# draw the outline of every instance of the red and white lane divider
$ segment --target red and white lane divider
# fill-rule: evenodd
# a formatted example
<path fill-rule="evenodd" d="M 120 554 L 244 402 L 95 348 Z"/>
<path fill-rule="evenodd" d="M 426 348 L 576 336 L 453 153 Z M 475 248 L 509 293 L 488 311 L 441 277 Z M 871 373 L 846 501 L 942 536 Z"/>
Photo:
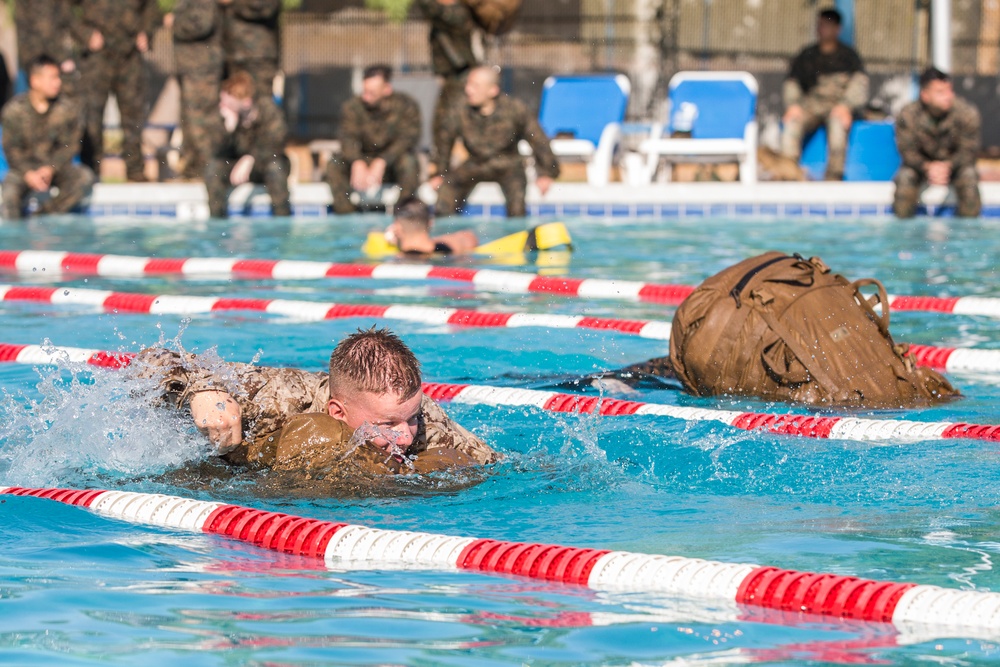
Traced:
<path fill-rule="evenodd" d="M 456 570 L 519 576 L 531 579 L 583 586 L 599 590 L 632 590 L 791 612 L 893 624 L 902 630 L 916 626 L 940 632 L 940 636 L 960 636 L 1000 630 L 1000 594 L 948 589 L 935 586 L 886 582 L 841 575 L 801 572 L 751 564 L 734 564 L 690 558 L 505 541 L 382 529 L 310 519 L 232 505 L 156 494 L 95 490 L 39 489 L 0 486 L 0 493 L 43 498 L 89 509 L 101 515 L 132 522 L 224 536 L 278 552 L 323 560 L 328 567 L 354 566 L 371 569 L 410 568 Z"/>
<path fill-rule="evenodd" d="M 256 311 L 308 321 L 319 321 L 355 317 L 366 317 L 408 321 L 434 325 L 450 325 L 470 327 L 536 327 L 611 330 L 657 340 L 669 340 L 671 325 L 669 321 L 632 320 L 570 315 L 490 312 L 467 309 L 402 305 L 358 305 L 275 299 L 228 298 L 172 295 L 151 295 L 62 287 L 36 287 L 0 285 L 0 301 L 82 305 L 98 307 L 110 312 L 187 315 L 226 311 Z"/>
<path fill-rule="evenodd" d="M 602 298 L 678 305 L 694 290 L 693 286 L 621 280 L 556 277 L 508 271 L 399 263 L 367 264 L 343 264 L 309 261 L 223 258 L 159 258 L 46 251 L 0 251 L 0 271 L 10 271 L 55 279 L 66 275 L 96 275 L 106 277 L 136 277 L 152 275 L 173 275 L 224 278 L 256 278 L 286 280 L 311 280 L 325 278 L 361 278 L 403 280 L 443 280 L 467 283 L 477 290 L 506 293 L 540 293 L 582 298 Z M 896 310 L 928 311 L 1000 317 L 1000 298 L 969 297 L 889 296 L 890 307 Z"/>
<path fill-rule="evenodd" d="M 0 285 L 0 301 L 98 306 L 108 312 L 185 315 L 230 311 L 256 311 L 308 321 L 319 321 L 356 317 L 368 317 L 416 322 L 432 325 L 450 325 L 468 327 L 507 328 L 531 327 L 592 329 L 618 332 L 656 340 L 670 340 L 671 321 L 633 320 L 572 315 L 491 312 L 479 310 L 398 305 L 360 305 L 273 299 L 259 299 L 165 295 L 153 295 L 74 288 Z M 909 351 L 918 364 L 951 372 L 1000 373 L 1000 350 L 988 350 L 912 345 Z"/>
<path fill-rule="evenodd" d="M 989 425 L 948 422 L 928 422 L 746 412 L 664 405 L 565 393 L 492 386 L 440 383 L 423 383 L 423 392 L 437 401 L 496 406 L 530 406 L 550 412 L 590 414 L 595 413 L 604 416 L 645 415 L 660 416 L 687 421 L 720 422 L 737 429 L 803 437 L 860 441 L 917 441 L 941 439 L 971 439 L 1000 441 L 1000 425 Z M 136 354 L 129 352 L 111 352 L 80 348 L 28 345 L 0 344 L 0 362 L 42 365 L 68 363 L 85 363 L 93 366 L 116 369 L 128 366 Z"/>

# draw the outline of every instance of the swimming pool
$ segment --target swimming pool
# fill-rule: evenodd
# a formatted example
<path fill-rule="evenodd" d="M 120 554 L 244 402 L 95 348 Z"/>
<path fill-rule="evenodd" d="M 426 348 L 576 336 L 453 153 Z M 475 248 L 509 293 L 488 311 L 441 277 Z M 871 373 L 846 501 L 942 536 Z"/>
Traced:
<path fill-rule="evenodd" d="M 398 497 L 333 499 L 257 496 L 251 478 L 196 484 L 168 475 L 183 463 L 207 458 L 207 449 L 175 415 L 148 412 L 110 373 L 1 365 L 0 485 L 114 488 L 219 500 L 312 517 L 381 527 L 707 558 L 979 590 L 998 590 L 996 524 L 1000 493 L 997 444 L 971 440 L 873 443 L 816 440 L 738 431 L 721 424 L 635 416 L 555 415 L 531 408 L 451 404 L 448 412 L 510 456 L 479 486 L 456 490 L 403 484 Z M 237 664 L 684 664 L 866 662 L 973 664 L 994 662 L 1000 652 L 991 640 L 899 634 L 889 626 L 747 611 L 735 620 L 711 605 L 646 593 L 610 593 L 501 577 L 455 572 L 335 570 L 219 538 L 125 524 L 47 501 L 0 496 L 0 659 L 8 663 Z M 695 221 L 573 221 L 572 276 L 692 284 L 744 257 L 773 248 L 817 255 L 850 278 L 879 277 L 892 293 L 946 295 L 997 294 L 995 221 L 784 220 L 734 221 L 707 218 Z M 130 350 L 177 336 L 188 350 L 217 349 L 227 359 L 322 369 L 334 341 L 372 320 L 352 319 L 305 323 L 244 312 L 179 317 L 102 313 L 91 308 L 1 302 L 0 341 Z M 58 218 L 0 227 L 0 247 L 179 257 L 224 255 L 354 262 L 365 234 L 382 220 L 212 222 L 187 226 L 151 221 L 94 224 L 82 219 Z M 539 388 L 561 379 L 662 355 L 666 343 L 611 332 L 550 329 L 468 329 L 391 321 L 423 362 L 426 380 Z M 60 285 L 138 292 L 370 303 L 398 303 L 645 319 L 670 319 L 672 309 L 652 304 L 477 292 L 457 283 L 347 280 L 301 282 L 91 277 L 61 280 Z M 893 333 L 899 341 L 999 349 L 995 319 L 909 312 L 893 314 Z M 997 377 L 954 377 L 967 396 L 958 403 L 906 415 L 913 420 L 999 423 Z M 695 399 L 665 389 L 645 391 L 635 400 L 739 410 L 786 411 L 782 405 Z M 479 222 L 479 235 L 489 238 L 517 230 L 518 222 Z M 48 284 L 47 276 L 23 276 L 13 282 Z"/>

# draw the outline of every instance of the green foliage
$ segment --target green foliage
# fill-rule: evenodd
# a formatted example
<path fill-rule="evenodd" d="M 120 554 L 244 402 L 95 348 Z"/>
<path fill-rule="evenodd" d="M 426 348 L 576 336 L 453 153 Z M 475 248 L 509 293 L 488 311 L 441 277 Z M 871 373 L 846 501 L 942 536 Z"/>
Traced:
<path fill-rule="evenodd" d="M 159 8 L 165 13 L 172 11 L 176 3 L 176 0 L 158 0 Z M 298 9 L 301 5 L 301 0 L 282 0 L 283 9 L 287 11 Z"/>
<path fill-rule="evenodd" d="M 383 11 L 393 20 L 401 22 L 406 19 L 412 0 L 365 0 L 365 4 L 370 8 Z"/>

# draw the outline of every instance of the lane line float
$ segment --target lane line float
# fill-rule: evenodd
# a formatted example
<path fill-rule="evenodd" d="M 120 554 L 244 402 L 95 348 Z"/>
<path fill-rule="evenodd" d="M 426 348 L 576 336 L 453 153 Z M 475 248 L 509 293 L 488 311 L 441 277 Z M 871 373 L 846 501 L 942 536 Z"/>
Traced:
<path fill-rule="evenodd" d="M 1 494 L 42 498 L 92 510 L 99 515 L 140 524 L 211 534 L 246 542 L 276 552 L 323 560 L 328 568 L 351 566 L 369 569 L 411 568 L 467 571 L 520 577 L 596 589 L 654 592 L 717 603 L 889 624 L 909 632 L 915 627 L 942 633 L 936 636 L 965 636 L 1000 631 L 1000 594 L 949 589 L 936 586 L 878 581 L 843 575 L 803 572 L 759 565 L 532 543 L 524 543 L 375 528 L 306 518 L 216 502 L 194 500 L 166 495 L 116 491 L 0 487 Z"/>
<path fill-rule="evenodd" d="M 371 264 L 346 264 L 292 260 L 217 258 L 162 258 L 49 251 L 11 250 L 0 252 L 0 270 L 58 279 L 65 274 L 110 277 L 139 277 L 153 275 L 174 275 L 236 279 L 245 278 L 288 280 L 312 280 L 326 278 L 413 280 L 440 280 L 467 283 L 477 290 L 504 293 L 538 293 L 581 298 L 601 298 L 678 305 L 694 290 L 693 286 L 606 279 L 587 279 L 560 277 L 486 269 L 395 263 Z M 1000 317 L 1000 298 L 975 297 L 889 296 L 890 307 L 899 311 L 909 310 Z"/>
<path fill-rule="evenodd" d="M 252 311 L 297 318 L 306 321 L 321 321 L 357 317 L 370 317 L 439 325 L 494 328 L 542 327 L 567 329 L 576 328 L 614 331 L 655 340 L 669 340 L 672 322 L 659 320 L 634 320 L 573 315 L 490 312 L 480 310 L 404 305 L 366 305 L 294 300 L 235 298 L 174 295 L 153 295 L 64 287 L 40 287 L 0 285 L 0 301 L 44 303 L 56 305 L 83 305 L 103 308 L 106 312 L 123 313 L 187 315 L 232 311 Z M 987 350 L 919 345 L 910 345 L 910 352 L 917 364 L 951 372 L 1000 373 L 1000 350 Z"/>
<path fill-rule="evenodd" d="M 747 412 L 665 405 L 583 395 L 495 386 L 441 383 L 423 383 L 422 391 L 436 401 L 488 406 L 531 406 L 548 412 L 590 414 L 605 416 L 647 415 L 697 422 L 719 422 L 741 430 L 824 439 L 834 439 L 858 441 L 916 441 L 946 439 L 968 439 L 1000 441 L 1000 426 L 957 422 L 924 422 L 904 420 L 887 420 L 844 417 Z M 57 365 L 68 362 L 86 364 L 97 367 L 118 369 L 129 365 L 135 356 L 133 352 L 112 352 L 82 348 L 5 344 L 0 343 L 0 362 L 39 365 Z"/>

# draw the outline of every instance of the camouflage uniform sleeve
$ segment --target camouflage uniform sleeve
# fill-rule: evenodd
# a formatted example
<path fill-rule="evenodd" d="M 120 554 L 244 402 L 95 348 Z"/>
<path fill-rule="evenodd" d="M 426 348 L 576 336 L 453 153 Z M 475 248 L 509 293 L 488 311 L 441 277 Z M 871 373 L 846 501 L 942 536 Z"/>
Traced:
<path fill-rule="evenodd" d="M 910 105 L 903 109 L 896 121 L 896 141 L 903 165 L 915 170 L 921 174 L 925 174 L 925 164 L 927 160 L 919 148 L 917 137 L 917 120 L 914 106 Z"/>
<path fill-rule="evenodd" d="M 100 8 L 94 6 L 97 4 L 96 0 L 75 0 L 72 7 L 70 30 L 80 52 L 85 53 L 89 51 L 88 42 L 94 31 L 99 29 L 94 19 L 95 12 L 100 13 Z"/>
<path fill-rule="evenodd" d="M 57 102 L 60 106 L 60 116 L 57 121 L 59 126 L 57 132 L 60 139 L 57 147 L 50 158 L 51 165 L 57 172 L 72 161 L 74 156 L 79 153 L 82 143 L 83 127 L 81 117 L 62 102 Z"/>
<path fill-rule="evenodd" d="M 32 147 L 28 145 L 26 139 L 25 116 L 19 103 L 15 102 L 5 106 L 2 113 L 0 119 L 3 130 L 2 143 L 5 155 L 12 170 L 22 173 L 32 170 L 39 165 L 32 164 Z"/>
<path fill-rule="evenodd" d="M 231 6 L 236 16 L 245 20 L 252 21 L 261 21 L 269 19 L 275 16 L 281 10 L 281 0 L 234 0 Z"/>
<path fill-rule="evenodd" d="M 501 455 L 480 439 L 453 421 L 436 402 L 427 396 L 423 396 L 421 405 L 422 409 L 425 446 L 421 449 L 441 448 L 456 449 L 468 455 L 481 464 L 492 464 L 502 459 Z"/>
<path fill-rule="evenodd" d="M 960 107 L 961 114 L 957 126 L 959 130 L 959 135 L 956 153 L 951 161 L 954 170 L 968 166 L 975 166 L 980 147 L 981 119 L 978 109 L 969 102 Z"/>
<path fill-rule="evenodd" d="M 853 110 L 861 110 L 867 105 L 869 97 L 869 76 L 862 70 L 854 72 L 851 76 L 846 87 L 843 98 L 843 103 Z"/>
<path fill-rule="evenodd" d="M 257 102 L 260 116 L 255 129 L 255 159 L 259 164 L 284 154 L 285 144 L 287 137 L 287 127 L 282 113 L 274 103 L 269 98 L 263 98 Z"/>
<path fill-rule="evenodd" d="M 416 102 L 408 97 L 402 97 L 395 132 L 392 141 L 385 147 L 380 156 L 388 164 L 394 164 L 402 155 L 415 151 L 419 141 L 422 129 L 420 109 Z"/>
<path fill-rule="evenodd" d="M 530 145 L 533 151 L 536 171 L 539 176 L 546 176 L 553 179 L 559 177 L 560 167 L 551 149 L 548 138 L 533 115 L 519 102 L 516 108 L 521 118 L 522 136 Z"/>
<path fill-rule="evenodd" d="M 458 115 L 460 106 L 447 113 L 435 131 L 433 152 L 431 162 L 438 175 L 443 175 L 448 172 L 451 160 L 452 150 L 459 133 L 460 119 Z M 436 175 L 431 172 L 431 176 Z"/>
<path fill-rule="evenodd" d="M 352 99 L 345 102 L 342 107 L 342 118 L 339 132 L 341 145 L 341 152 L 344 160 L 349 163 L 362 159 L 362 141 L 364 120 L 361 116 L 356 100 Z"/>

